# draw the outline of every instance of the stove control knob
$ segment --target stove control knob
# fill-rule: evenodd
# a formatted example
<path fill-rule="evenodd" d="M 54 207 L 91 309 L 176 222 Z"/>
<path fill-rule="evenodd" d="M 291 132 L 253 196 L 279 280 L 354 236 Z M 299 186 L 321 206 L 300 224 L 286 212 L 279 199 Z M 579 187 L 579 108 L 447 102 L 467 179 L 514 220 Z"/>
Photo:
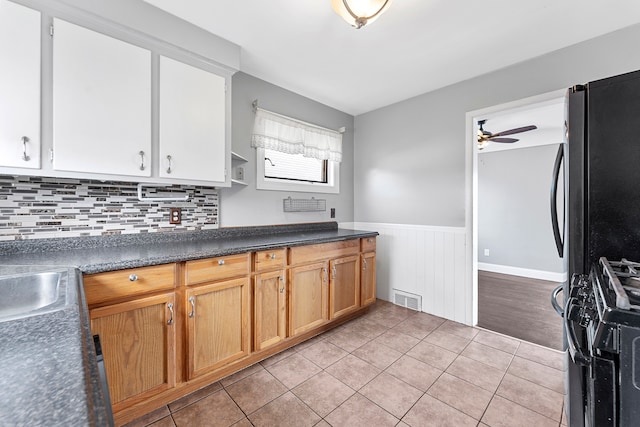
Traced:
<path fill-rule="evenodd" d="M 590 309 L 586 307 L 582 307 L 580 310 L 579 317 L 579 324 L 583 327 L 587 327 L 591 321 L 592 317 Z"/>

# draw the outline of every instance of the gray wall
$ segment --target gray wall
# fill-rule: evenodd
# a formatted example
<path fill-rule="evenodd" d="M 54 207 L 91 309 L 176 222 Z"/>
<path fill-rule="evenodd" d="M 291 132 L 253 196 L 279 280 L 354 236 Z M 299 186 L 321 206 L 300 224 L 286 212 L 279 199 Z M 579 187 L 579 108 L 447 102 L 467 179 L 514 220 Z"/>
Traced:
<path fill-rule="evenodd" d="M 563 264 L 556 252 L 551 226 L 549 206 L 549 193 L 553 167 L 558 145 L 547 145 L 543 146 L 484 153 L 478 154 L 478 262 L 551 272 L 563 273 Z M 490 249 L 490 256 L 484 256 L 484 248 Z"/>
<path fill-rule="evenodd" d="M 640 24 L 500 70 L 358 116 L 355 120 L 355 221 L 464 227 L 465 220 L 465 116 L 467 112 L 569 87 L 575 84 L 640 69 L 640 58 L 637 47 L 640 36 Z"/>
<path fill-rule="evenodd" d="M 331 207 L 336 208 L 336 221 L 341 222 L 353 222 L 353 164 L 354 160 L 353 147 L 353 116 L 344 113 L 239 71 L 233 76 L 232 91 L 232 143 L 233 151 L 249 160 L 244 166 L 245 176 L 248 186 L 235 185 L 229 189 L 220 189 L 220 201 L 221 205 L 220 220 L 221 226 L 257 225 L 325 221 L 332 220 L 329 213 Z M 343 135 L 343 159 L 340 165 L 340 194 L 333 194 L 256 190 L 256 150 L 250 146 L 251 134 L 253 128 L 254 114 L 251 103 L 257 99 L 261 108 L 336 130 L 344 126 L 347 130 Z M 283 199 L 290 196 L 294 198 L 306 198 L 327 199 L 327 211 L 314 213 L 283 213 Z"/>

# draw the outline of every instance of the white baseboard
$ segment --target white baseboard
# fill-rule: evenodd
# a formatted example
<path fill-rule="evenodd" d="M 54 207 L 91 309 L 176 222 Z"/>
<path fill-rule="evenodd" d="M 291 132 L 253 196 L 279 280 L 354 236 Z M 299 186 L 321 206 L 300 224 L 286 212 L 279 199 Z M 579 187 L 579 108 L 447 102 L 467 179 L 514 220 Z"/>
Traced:
<path fill-rule="evenodd" d="M 562 273 L 516 267 L 484 263 L 478 262 L 478 270 L 518 276 L 543 280 L 555 282 L 563 282 L 567 280 L 567 273 Z"/>

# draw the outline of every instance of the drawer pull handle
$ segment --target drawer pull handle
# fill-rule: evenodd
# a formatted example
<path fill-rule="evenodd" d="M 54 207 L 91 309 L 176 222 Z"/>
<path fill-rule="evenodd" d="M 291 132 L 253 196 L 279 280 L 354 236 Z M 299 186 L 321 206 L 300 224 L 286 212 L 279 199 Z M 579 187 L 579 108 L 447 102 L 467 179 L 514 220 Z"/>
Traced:
<path fill-rule="evenodd" d="M 133 282 L 133 281 L 137 281 L 138 280 L 138 276 L 136 274 L 132 274 L 129 276 L 129 280 Z"/>
<path fill-rule="evenodd" d="M 282 285 L 282 286 L 279 291 L 280 293 L 284 293 L 285 286 L 284 285 L 284 278 L 280 276 L 279 279 Z"/>
<path fill-rule="evenodd" d="M 168 325 L 172 325 L 174 321 L 173 318 L 174 313 L 173 310 L 173 305 L 172 303 L 168 303 L 167 306 L 170 312 L 170 317 L 168 321 L 167 322 Z"/>
<path fill-rule="evenodd" d="M 271 259 L 275 259 L 276 258 L 276 254 L 274 253 L 273 252 L 270 256 Z"/>
<path fill-rule="evenodd" d="M 367 241 L 368 243 L 372 243 L 373 239 L 372 238 L 368 238 Z"/>
<path fill-rule="evenodd" d="M 195 315 L 195 296 L 194 298 L 193 296 L 189 298 L 189 302 L 191 303 L 191 311 L 188 316 L 190 317 L 188 318 L 193 318 Z"/>
<path fill-rule="evenodd" d="M 223 260 L 219 260 L 218 263 L 218 265 L 225 265 L 225 261 Z"/>

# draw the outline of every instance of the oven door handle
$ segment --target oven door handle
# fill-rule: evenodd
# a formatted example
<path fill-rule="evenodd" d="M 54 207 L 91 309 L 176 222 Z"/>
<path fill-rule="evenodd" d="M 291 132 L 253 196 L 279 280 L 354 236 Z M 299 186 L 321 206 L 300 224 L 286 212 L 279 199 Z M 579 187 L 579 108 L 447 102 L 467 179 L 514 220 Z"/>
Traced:
<path fill-rule="evenodd" d="M 559 294 L 559 293 L 564 291 L 564 286 L 565 285 L 561 284 L 560 285 L 556 287 L 553 291 L 551 295 L 551 303 L 555 311 L 562 317 L 564 316 L 564 310 L 562 306 L 558 303 L 557 298 Z"/>
<path fill-rule="evenodd" d="M 567 336 L 568 349 L 570 357 L 574 362 L 583 366 L 589 366 L 591 362 L 590 358 L 584 354 L 583 350 L 577 345 L 577 339 L 575 329 L 574 327 L 575 323 L 572 318 L 576 312 L 580 307 L 576 304 L 578 300 L 574 297 L 567 299 L 564 312 L 564 324 Z"/>

